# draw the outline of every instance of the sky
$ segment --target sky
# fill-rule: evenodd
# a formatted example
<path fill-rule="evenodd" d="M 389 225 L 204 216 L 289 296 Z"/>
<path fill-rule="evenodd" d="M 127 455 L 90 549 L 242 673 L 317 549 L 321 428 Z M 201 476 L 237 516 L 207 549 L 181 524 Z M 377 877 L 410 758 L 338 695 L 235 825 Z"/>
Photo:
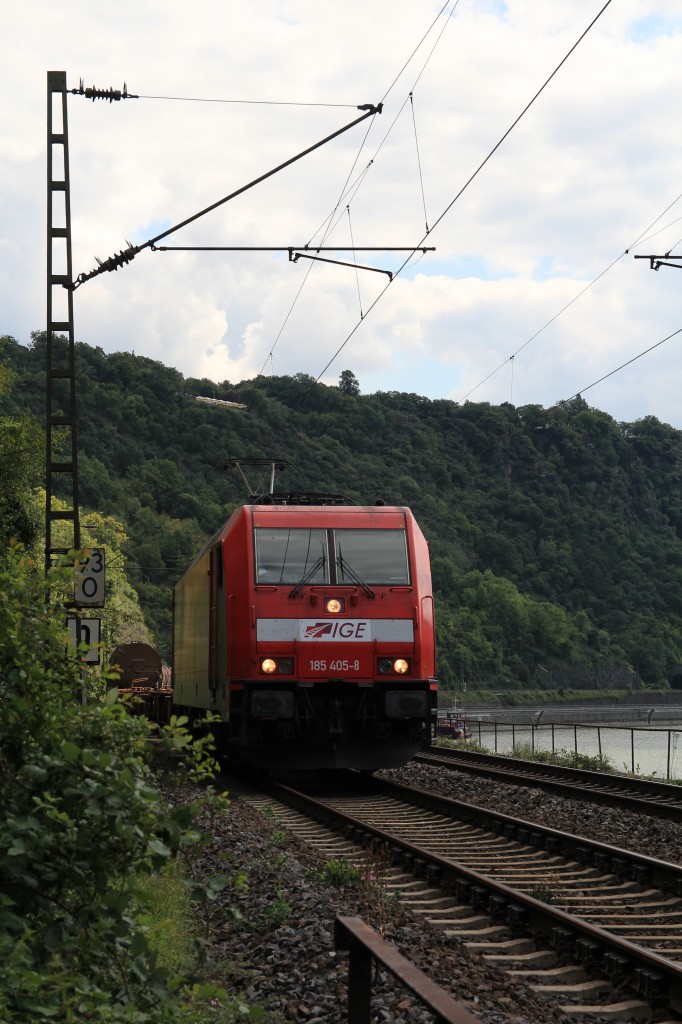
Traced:
<path fill-rule="evenodd" d="M 310 0 L 223 1 L 121 0 L 115 4 L 38 0 L 4 11 L 0 105 L 0 331 L 24 344 L 45 325 L 47 71 L 66 71 L 68 87 L 126 88 L 140 98 L 111 103 L 68 95 L 73 275 L 89 272 L 130 243 L 141 245 L 196 214 L 362 116 L 357 106 L 383 103 L 381 112 L 157 243 L 172 246 L 232 246 L 250 251 L 141 251 L 130 265 L 87 281 L 74 293 L 75 338 L 105 350 L 142 354 L 193 377 L 237 383 L 260 374 L 305 374 L 335 385 L 344 369 L 355 373 L 362 392 L 411 391 L 435 399 L 549 406 L 580 392 L 588 403 L 627 423 L 649 414 L 682 429 L 682 268 L 664 267 L 654 273 L 642 255 L 682 252 L 682 10 L 677 0 L 610 0 L 577 0 L 569 4 L 534 0 L 416 0 L 346 0 L 342 5 Z M 322 245 L 348 248 L 319 255 L 375 269 L 368 270 L 288 256 L 287 248 Z M 584 33 L 584 38 L 524 114 L 525 108 Z"/>

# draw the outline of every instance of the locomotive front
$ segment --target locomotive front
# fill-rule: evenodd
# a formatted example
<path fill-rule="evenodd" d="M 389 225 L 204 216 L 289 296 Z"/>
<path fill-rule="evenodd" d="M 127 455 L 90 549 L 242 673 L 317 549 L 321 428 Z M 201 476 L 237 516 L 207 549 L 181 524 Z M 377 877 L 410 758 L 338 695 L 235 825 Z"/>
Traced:
<path fill-rule="evenodd" d="M 379 506 L 307 507 L 275 504 L 244 506 L 210 545 L 196 583 L 207 581 L 208 598 L 205 637 L 193 637 L 197 653 L 205 640 L 207 688 L 195 672 L 196 706 L 210 708 L 221 715 L 228 751 L 262 767 L 374 769 L 399 766 L 429 742 L 436 699 L 434 624 L 428 546 L 409 509 Z M 201 630 L 196 599 L 193 604 L 195 634 Z"/>

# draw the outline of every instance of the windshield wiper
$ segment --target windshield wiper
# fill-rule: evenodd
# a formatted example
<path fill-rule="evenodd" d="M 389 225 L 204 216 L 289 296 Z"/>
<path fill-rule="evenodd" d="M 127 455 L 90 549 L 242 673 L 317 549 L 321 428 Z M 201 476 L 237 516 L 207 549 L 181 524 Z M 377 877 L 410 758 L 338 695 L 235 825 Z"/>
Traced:
<path fill-rule="evenodd" d="M 337 565 L 340 571 L 342 577 L 347 577 L 360 586 L 369 598 L 375 598 L 375 593 L 371 588 L 348 563 L 343 558 L 340 547 L 337 557 Z"/>
<path fill-rule="evenodd" d="M 311 581 L 320 569 L 324 567 L 326 560 L 325 555 L 322 554 L 289 593 L 289 597 L 292 598 L 296 597 L 302 588 L 304 586 Z"/>

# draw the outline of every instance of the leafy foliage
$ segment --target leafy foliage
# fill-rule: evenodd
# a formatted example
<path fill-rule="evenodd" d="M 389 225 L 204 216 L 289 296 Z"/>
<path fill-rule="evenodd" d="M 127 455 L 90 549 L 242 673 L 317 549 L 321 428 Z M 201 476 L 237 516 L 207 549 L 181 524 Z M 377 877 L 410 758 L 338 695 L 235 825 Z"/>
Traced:
<path fill-rule="evenodd" d="M 345 394 L 351 396 L 356 396 L 360 394 L 360 386 L 358 381 L 352 371 L 348 370 L 343 370 L 340 375 L 338 387 Z"/>
<path fill-rule="evenodd" d="M 333 887 L 344 888 L 358 884 L 362 881 L 362 872 L 349 861 L 343 858 L 335 858 L 325 861 L 323 868 L 318 871 L 317 877 L 321 884 Z"/>
<path fill-rule="evenodd" d="M 158 647 L 169 657 L 170 588 L 196 551 L 246 497 L 238 475 L 219 469 L 226 456 L 287 459 L 296 466 L 277 479 L 281 489 L 339 491 L 362 503 L 383 500 L 411 506 L 430 542 L 434 569 L 441 681 L 454 690 L 467 686 L 601 689 L 637 685 L 664 686 L 671 666 L 682 661 L 682 433 L 650 417 L 623 425 L 578 398 L 553 408 L 452 402 L 396 392 L 348 393 L 349 370 L 336 388 L 317 384 L 309 376 L 261 377 L 238 384 L 194 380 L 149 359 L 77 345 L 82 502 L 125 523 L 127 568 Z M 8 415 L 27 407 L 41 416 L 44 338 L 36 333 L 28 348 L 8 340 L 2 362 L 18 376 L 22 399 L 13 390 L 3 397 Z M 194 402 L 196 393 L 244 404 L 246 413 Z"/>
<path fill-rule="evenodd" d="M 31 544 L 37 536 L 40 523 L 39 505 L 32 489 L 40 482 L 44 455 L 44 445 L 42 433 L 30 416 L 17 409 L 9 416 L 0 416 L 0 545 L 4 546 L 11 537 L 25 544 Z M 11 344 L 17 345 L 10 339 L 0 338 L 0 406 L 7 399 L 16 381 L 16 374 L 2 361 Z"/>
<path fill-rule="evenodd" d="M 199 842 L 192 806 L 167 807 L 144 760 L 150 726 L 144 719 L 128 716 L 112 690 L 105 702 L 84 707 L 74 699 L 79 687 L 80 663 L 66 657 L 62 610 L 47 599 L 59 580 L 44 580 L 15 545 L 0 564 L 0 1019 L 11 1024 L 48 1019 L 74 1023 L 89 1020 L 130 1024 L 153 1024 L 210 1019 L 193 1008 L 209 1001 L 209 989 L 191 985 L 180 1002 L 174 994 L 185 981 L 160 967 L 143 920 L 150 899 L 140 879 L 158 875 L 181 851 Z M 187 745 L 178 722 L 168 735 L 174 747 Z M 214 998 L 217 1007 L 225 993 Z"/>

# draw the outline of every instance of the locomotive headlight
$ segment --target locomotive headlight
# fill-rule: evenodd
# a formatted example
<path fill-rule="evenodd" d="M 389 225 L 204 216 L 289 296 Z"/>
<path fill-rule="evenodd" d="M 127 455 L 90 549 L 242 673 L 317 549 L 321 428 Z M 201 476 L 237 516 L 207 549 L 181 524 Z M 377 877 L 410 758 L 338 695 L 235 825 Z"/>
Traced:
<path fill-rule="evenodd" d="M 275 658 L 266 657 L 261 659 L 260 665 L 262 673 L 269 674 L 275 674 L 291 675 L 294 670 L 294 659 L 289 657 Z"/>
<path fill-rule="evenodd" d="M 380 658 L 378 664 L 378 670 L 379 674 L 388 675 L 395 674 L 402 675 L 410 672 L 410 661 L 404 658 Z"/>
<path fill-rule="evenodd" d="M 345 598 L 326 598 L 324 602 L 324 608 L 326 613 L 335 615 L 340 614 L 345 612 Z"/>

